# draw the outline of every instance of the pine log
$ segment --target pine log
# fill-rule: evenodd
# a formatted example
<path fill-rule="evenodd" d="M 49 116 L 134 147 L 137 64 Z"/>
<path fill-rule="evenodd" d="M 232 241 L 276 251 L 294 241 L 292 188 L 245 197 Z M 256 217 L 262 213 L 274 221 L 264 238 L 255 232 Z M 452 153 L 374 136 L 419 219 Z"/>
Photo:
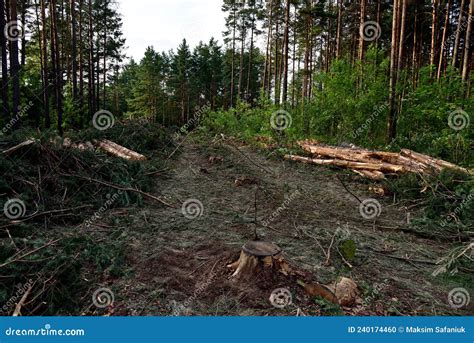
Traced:
<path fill-rule="evenodd" d="M 286 155 L 284 159 L 295 161 L 311 164 L 330 166 L 334 166 L 344 168 L 358 170 L 375 171 L 393 173 L 404 173 L 409 171 L 407 167 L 402 165 L 397 165 L 386 163 L 369 163 L 349 161 L 342 160 L 336 159 L 316 159 L 298 156 L 290 155 Z"/>
<path fill-rule="evenodd" d="M 451 169 L 459 171 L 468 174 L 473 173 L 469 170 L 446 161 L 438 159 L 419 153 L 413 151 L 408 149 L 402 149 L 401 155 L 421 163 L 426 165 L 440 172 L 444 169 Z"/>
<path fill-rule="evenodd" d="M 128 160 L 132 160 L 137 161 L 146 160 L 145 156 L 117 144 L 111 141 L 107 140 L 102 140 L 95 142 L 101 149 L 115 156 Z"/>
<path fill-rule="evenodd" d="M 402 165 L 412 172 L 423 172 L 425 167 L 421 164 L 405 157 L 404 157 L 397 153 L 373 151 L 358 149 L 353 149 L 334 147 L 326 147 L 307 144 L 299 144 L 306 151 L 314 155 L 322 156 L 357 162 L 368 163 L 375 163 L 375 164 L 383 162 L 395 165 Z"/>
<path fill-rule="evenodd" d="M 18 150 L 24 147 L 31 145 L 35 143 L 35 140 L 31 139 L 28 140 L 23 142 L 11 148 L 4 151 L 3 150 L 3 155 L 8 156 L 12 154 Z"/>
<path fill-rule="evenodd" d="M 373 180 L 379 181 L 385 179 L 385 175 L 381 172 L 377 171 L 361 170 L 359 170 L 353 169 L 352 171 L 357 174 L 361 176 L 369 178 Z"/>

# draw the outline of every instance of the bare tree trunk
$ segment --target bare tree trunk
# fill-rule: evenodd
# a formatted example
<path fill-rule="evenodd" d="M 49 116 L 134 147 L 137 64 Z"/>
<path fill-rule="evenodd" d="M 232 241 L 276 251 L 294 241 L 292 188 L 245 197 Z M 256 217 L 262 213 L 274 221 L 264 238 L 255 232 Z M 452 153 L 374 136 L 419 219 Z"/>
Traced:
<path fill-rule="evenodd" d="M 21 67 L 25 66 L 26 60 L 26 43 L 27 45 L 26 35 L 23 35 L 23 36 L 21 40 Z M 26 27 L 26 19 L 27 7 L 28 1 L 21 1 L 21 23 L 24 30 Z"/>
<path fill-rule="evenodd" d="M 284 67 L 283 76 L 283 83 L 282 100 L 285 105 L 288 97 L 288 85 L 289 63 L 289 39 L 290 17 L 290 7 L 291 5 L 290 0 L 287 0 L 286 4 L 285 21 L 285 27 L 284 40 L 285 44 L 284 46 L 283 69 Z"/>
<path fill-rule="evenodd" d="M 396 99 L 397 71 L 398 62 L 397 61 L 399 43 L 398 45 L 399 31 L 399 19 L 398 17 L 400 5 L 400 0 L 395 0 L 394 4 L 392 26 L 392 40 L 391 45 L 390 68 L 390 84 L 389 107 L 388 127 L 387 138 L 390 143 L 396 136 L 396 124 L 397 120 Z"/>
<path fill-rule="evenodd" d="M 460 41 L 462 29 L 463 15 L 464 14 L 465 0 L 461 1 L 460 9 L 460 13 L 459 15 L 455 41 L 453 50 L 452 65 L 454 67 L 456 67 L 457 63 L 458 56 L 458 52 Z"/>
<path fill-rule="evenodd" d="M 251 77 L 253 65 L 253 53 L 254 45 L 255 19 L 254 14 L 251 15 L 253 15 L 252 20 L 251 34 L 250 43 L 249 55 L 248 72 L 247 78 L 246 95 L 246 100 L 249 101 L 250 99 L 250 89 Z"/>
<path fill-rule="evenodd" d="M 464 53 L 463 66 L 462 75 L 462 79 L 464 83 L 467 83 L 469 75 L 469 70 L 471 58 L 471 38 L 472 24 L 474 13 L 474 0 L 470 1 L 469 9 L 468 24 L 466 32 L 465 41 Z"/>
<path fill-rule="evenodd" d="M 13 127 L 13 129 L 18 129 L 20 126 L 19 108 L 20 102 L 20 78 L 19 74 L 20 70 L 19 59 L 18 60 L 19 52 L 18 41 L 14 39 L 10 44 L 11 49 L 10 52 L 10 73 L 12 81 L 13 90 L 12 97 L 12 113 L 15 120 Z M 17 0 L 10 0 L 10 21 L 15 23 L 18 21 L 17 12 Z"/>
<path fill-rule="evenodd" d="M 360 3 L 360 30 L 364 30 L 363 29 L 365 23 L 366 9 L 366 0 L 361 0 Z M 359 54 L 358 58 L 361 62 L 364 58 L 364 44 L 365 42 L 363 38 L 359 34 Z"/>
<path fill-rule="evenodd" d="M 242 85 L 243 81 L 244 63 L 245 44 L 246 36 L 246 28 L 243 26 L 245 25 L 242 18 L 241 37 L 241 44 L 240 55 L 239 70 L 238 87 L 238 91 L 237 98 L 240 100 L 242 97 Z"/>
<path fill-rule="evenodd" d="M 104 43 L 103 52 L 103 69 L 104 67 L 103 74 L 103 106 L 104 110 L 106 108 L 107 96 L 107 25 L 105 24 L 107 20 L 108 19 L 104 16 L 103 21 L 104 19 L 104 28 L 103 45 Z M 109 1 L 105 0 L 104 7 L 104 13 L 108 12 L 107 11 L 108 6 L 108 2 Z"/>
<path fill-rule="evenodd" d="M 75 0 L 70 0 L 71 25 L 72 43 L 71 49 L 72 49 L 71 53 L 72 63 L 72 75 L 73 97 L 73 101 L 77 101 L 78 94 L 77 81 L 77 30 L 76 17 L 75 4 Z"/>
<path fill-rule="evenodd" d="M 93 34 L 94 36 L 93 29 L 93 19 L 92 0 L 88 0 L 89 28 L 88 32 L 89 38 L 88 36 L 89 46 L 89 59 L 88 64 L 89 64 L 88 87 L 89 109 L 89 113 L 91 120 L 95 111 L 95 80 L 94 57 L 94 47 Z"/>
<path fill-rule="evenodd" d="M 270 3 L 270 10 L 268 22 L 267 38 L 266 51 L 265 62 L 265 66 L 263 80 L 263 86 L 264 92 L 268 95 L 270 94 L 270 90 L 267 86 L 267 82 L 271 77 L 270 78 L 271 70 L 271 56 L 272 46 L 271 48 L 272 40 L 272 30 L 273 4 L 273 0 L 271 0 Z"/>
<path fill-rule="evenodd" d="M 400 76 L 400 72 L 404 66 L 403 64 L 404 58 L 405 31 L 406 23 L 406 18 L 407 0 L 399 0 L 401 3 L 401 13 L 402 11 L 401 18 L 398 20 L 401 20 L 401 24 L 399 38 L 398 62 L 397 65 L 397 83 Z"/>
<path fill-rule="evenodd" d="M 84 103 L 84 78 L 83 49 L 83 45 L 82 41 L 83 37 L 83 0 L 79 0 L 79 59 L 78 63 L 79 73 L 79 91 L 78 89 L 79 97 L 79 107 L 82 113 Z"/>
<path fill-rule="evenodd" d="M 62 81 L 63 77 L 62 73 L 60 57 L 58 32 L 57 21 L 57 14 L 56 0 L 50 0 L 51 37 L 52 58 L 54 67 L 55 93 L 56 106 L 58 131 L 60 136 L 64 135 L 63 134 L 62 119 L 63 112 L 62 103 Z"/>
<path fill-rule="evenodd" d="M 234 105 L 234 90 L 235 86 L 234 82 L 235 70 L 235 49 L 236 29 L 236 10 L 235 5 L 234 3 L 233 12 L 233 27 L 232 48 L 231 68 L 231 72 L 230 99 L 230 107 L 232 108 Z"/>
<path fill-rule="evenodd" d="M 448 29 L 450 13 L 451 0 L 448 0 L 446 6 L 446 10 L 445 21 L 444 25 L 442 38 L 441 43 L 439 61 L 437 74 L 437 78 L 439 81 L 441 77 L 444 58 L 446 39 Z"/>
<path fill-rule="evenodd" d="M 43 76 L 43 97 L 44 107 L 45 127 L 49 129 L 51 126 L 50 110 L 49 89 L 49 73 L 48 64 L 47 41 L 47 30 L 46 9 L 45 0 L 41 0 L 41 17 L 42 27 L 41 38 L 42 44 L 41 44 L 43 64 L 43 68 L 42 72 Z"/>
<path fill-rule="evenodd" d="M 338 8 L 337 25 L 336 44 L 336 58 L 340 59 L 341 55 L 341 47 L 342 39 L 341 41 L 342 27 L 342 18 L 343 4 L 343 0 L 338 0 Z"/>
<path fill-rule="evenodd" d="M 435 64 L 436 44 L 437 24 L 437 11 L 438 1 L 440 0 L 432 0 L 432 24 L 431 41 L 430 62 L 431 67 L 432 69 Z M 432 73 L 431 71 L 431 75 L 432 77 Z"/>
<path fill-rule="evenodd" d="M 280 98 L 280 93 L 279 74 L 279 46 L 278 42 L 279 38 L 279 21 L 277 17 L 276 21 L 275 34 L 275 57 L 274 76 L 274 80 L 275 86 L 274 84 L 275 92 L 275 104 L 279 104 Z"/>
<path fill-rule="evenodd" d="M 8 70 L 7 47 L 7 41 L 5 35 L 0 31 L 0 40 L 2 71 L 2 87 L 1 91 L 2 105 L 2 111 L 4 122 L 8 122 L 10 114 L 9 110 L 9 106 L 8 87 L 9 81 Z M 4 0 L 0 0 L 0 28 L 4 28 L 6 24 L 6 13 L 5 2 Z"/>

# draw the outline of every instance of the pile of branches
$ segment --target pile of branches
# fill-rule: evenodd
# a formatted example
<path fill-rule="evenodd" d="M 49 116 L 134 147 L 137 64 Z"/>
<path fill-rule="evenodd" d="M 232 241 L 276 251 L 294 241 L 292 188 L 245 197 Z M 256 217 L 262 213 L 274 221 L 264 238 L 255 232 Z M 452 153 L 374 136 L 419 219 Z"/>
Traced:
<path fill-rule="evenodd" d="M 123 271 L 123 229 L 114 213 L 119 213 L 132 205 L 141 205 L 146 199 L 158 206 L 168 206 L 154 186 L 156 175 L 166 176 L 165 158 L 173 147 L 164 129 L 158 126 L 147 126 L 153 133 L 143 131 L 140 125 L 123 126 L 119 124 L 106 134 L 91 131 L 72 134 L 62 140 L 52 133 L 19 132 L 12 136 L 0 138 L 0 209 L 0 267 L 2 271 L 0 281 L 0 315 L 69 315 L 82 313 L 84 303 L 90 303 L 90 297 L 83 301 L 82 297 L 94 291 L 105 273 L 112 276 Z"/>
<path fill-rule="evenodd" d="M 471 174 L 471 171 L 446 161 L 438 159 L 406 149 L 402 149 L 400 153 L 367 150 L 355 147 L 346 148 L 340 147 L 326 146 L 314 141 L 303 141 L 298 143 L 301 148 L 311 156 L 309 157 L 291 155 L 286 155 L 285 158 L 289 160 L 318 165 L 331 166 L 348 169 L 362 176 L 375 180 L 382 180 L 388 175 L 397 175 L 409 173 L 426 174 L 433 175 L 438 174 L 445 169 L 451 169 L 462 173 Z"/>

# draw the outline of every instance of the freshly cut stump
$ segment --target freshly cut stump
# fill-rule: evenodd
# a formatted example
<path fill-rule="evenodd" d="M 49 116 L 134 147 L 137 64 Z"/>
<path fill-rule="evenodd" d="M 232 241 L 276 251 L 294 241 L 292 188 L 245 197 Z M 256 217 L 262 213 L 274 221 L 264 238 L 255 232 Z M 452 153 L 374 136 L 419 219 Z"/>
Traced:
<path fill-rule="evenodd" d="M 250 278 L 262 270 L 273 270 L 281 273 L 287 275 L 291 273 L 292 269 L 288 263 L 286 263 L 282 255 L 281 249 L 273 243 L 264 241 L 250 241 L 243 246 L 241 252 L 239 260 L 229 265 L 228 268 L 235 270 L 232 276 L 232 279 L 237 280 L 245 280 Z"/>

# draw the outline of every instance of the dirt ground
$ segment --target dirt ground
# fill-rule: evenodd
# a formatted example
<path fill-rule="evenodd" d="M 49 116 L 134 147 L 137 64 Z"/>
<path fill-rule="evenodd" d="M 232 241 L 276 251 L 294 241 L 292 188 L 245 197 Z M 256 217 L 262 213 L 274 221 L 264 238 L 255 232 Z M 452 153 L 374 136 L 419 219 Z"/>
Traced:
<path fill-rule="evenodd" d="M 352 173 L 287 162 L 259 150 L 218 137 L 214 140 L 190 135 L 170 161 L 166 175 L 156 175 L 156 193 L 177 207 L 171 208 L 149 203 L 134 212 L 109 215 L 125 229 L 126 241 L 124 276 L 117 278 L 105 276 L 102 286 L 113 290 L 115 299 L 113 306 L 103 310 L 91 308 L 91 314 L 122 315 L 259 315 L 459 315 L 474 314 L 472 304 L 462 309 L 453 309 L 448 302 L 449 291 L 460 286 L 460 280 L 470 276 L 460 273 L 455 276 L 432 276 L 436 262 L 452 248 L 450 244 L 421 238 L 410 232 L 408 222 L 417 216 L 390 196 L 380 197 L 368 191 L 371 184 Z M 361 297 L 354 306 L 339 309 L 326 303 L 311 299 L 292 277 L 260 275 L 242 284 L 229 279 L 232 273 L 226 265 L 238 259 L 242 245 L 254 237 L 255 223 L 255 196 L 257 207 L 257 222 L 269 224 L 257 226 L 260 238 L 274 242 L 284 251 L 285 259 L 310 275 L 304 280 L 327 284 L 342 276 L 352 278 L 359 286 Z M 362 218 L 359 209 L 360 203 L 354 195 L 361 199 L 376 198 L 381 204 L 382 212 L 376 220 Z M 292 303 L 282 309 L 274 307 L 268 299 L 276 288 L 287 288 L 292 293 Z M 181 205 L 192 198 L 202 204 L 202 214 L 193 219 L 185 217 Z M 341 242 L 349 239 L 356 243 L 356 256 L 348 262 L 338 250 Z M 331 255 L 327 264 L 327 252 L 332 245 Z"/>

